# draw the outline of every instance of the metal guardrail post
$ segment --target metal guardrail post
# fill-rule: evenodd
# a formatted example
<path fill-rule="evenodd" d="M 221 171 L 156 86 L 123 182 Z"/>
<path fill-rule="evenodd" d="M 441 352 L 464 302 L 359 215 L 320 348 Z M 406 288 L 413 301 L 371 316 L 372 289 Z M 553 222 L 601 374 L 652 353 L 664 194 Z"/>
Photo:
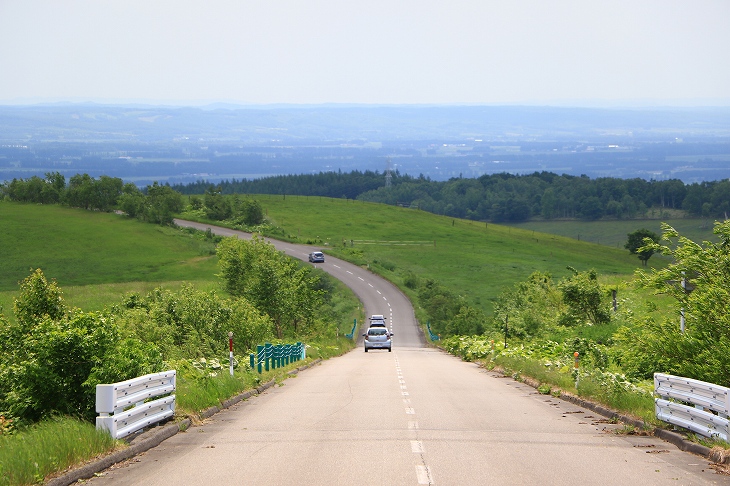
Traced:
<path fill-rule="evenodd" d="M 440 336 L 433 333 L 430 326 L 430 321 L 427 321 L 427 328 L 429 335 L 429 336 L 432 341 L 436 341 L 440 339 Z"/>
<path fill-rule="evenodd" d="M 265 370 L 276 369 L 306 358 L 306 346 L 300 341 L 295 344 L 276 344 L 266 343 L 263 345 L 257 345 L 257 352 L 249 355 L 251 370 L 257 370 L 260 374 Z"/>
<path fill-rule="evenodd" d="M 270 343 L 265 343 L 265 360 L 264 367 L 266 371 L 270 371 L 270 361 L 274 361 L 272 360 L 273 354 L 273 345 Z"/>
<path fill-rule="evenodd" d="M 265 355 L 265 346 L 263 345 L 257 345 L 257 365 L 258 373 L 261 374 L 262 372 L 262 366 L 264 361 Z"/>
<path fill-rule="evenodd" d="M 353 324 L 352 331 L 344 336 L 348 339 L 353 339 L 354 337 L 355 332 L 357 324 L 357 320 L 355 317 Z"/>

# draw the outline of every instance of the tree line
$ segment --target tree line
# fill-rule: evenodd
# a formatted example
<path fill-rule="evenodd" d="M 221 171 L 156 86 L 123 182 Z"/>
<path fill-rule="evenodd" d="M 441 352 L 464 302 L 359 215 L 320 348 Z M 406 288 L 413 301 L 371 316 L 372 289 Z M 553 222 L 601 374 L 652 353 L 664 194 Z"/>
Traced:
<path fill-rule="evenodd" d="M 414 177 L 394 170 L 390 175 L 390 185 L 386 186 L 386 174 L 375 171 L 353 171 L 349 173 L 335 172 L 323 172 L 312 174 L 277 176 L 251 180 L 225 180 L 216 184 L 200 181 L 186 185 L 174 185 L 174 189 L 184 194 L 203 194 L 211 187 L 216 187 L 224 194 L 285 194 L 357 199 L 394 205 L 411 206 L 437 214 L 468 219 L 498 222 L 516 222 L 538 217 L 546 219 L 571 218 L 594 220 L 602 218 L 630 219 L 646 217 L 653 208 L 686 210 L 692 216 L 714 218 L 723 217 L 730 212 L 730 179 L 687 184 L 677 179 L 660 181 L 640 179 L 598 178 L 594 179 L 584 176 L 560 175 L 546 171 L 523 175 L 503 173 L 487 175 L 476 178 L 453 178 L 447 181 L 435 181 L 423 176 Z"/>
<path fill-rule="evenodd" d="M 104 176 L 95 179 L 87 174 L 75 175 L 67 183 L 61 173 L 47 173 L 45 179 L 35 176 L 28 179 L 15 179 L 0 185 L 0 196 L 23 202 L 66 204 L 70 206 L 105 211 L 120 209 L 132 216 L 151 222 L 170 223 L 174 213 L 183 209 L 181 194 L 204 195 L 211 203 L 218 195 L 237 194 L 272 194 L 318 196 L 353 199 L 413 207 L 437 214 L 480 221 L 517 222 L 534 218 L 595 220 L 603 218 L 626 219 L 643 218 L 656 208 L 683 210 L 694 217 L 723 218 L 730 213 L 730 179 L 687 184 L 677 179 L 660 181 L 640 179 L 598 178 L 541 172 L 524 175 L 501 173 L 472 178 L 453 178 L 447 181 L 435 181 L 423 176 L 415 177 L 395 171 L 389 174 L 390 185 L 386 185 L 386 174 L 375 171 L 353 171 L 348 173 L 338 172 L 321 172 L 317 174 L 285 175 L 249 180 L 225 180 L 216 184 L 202 180 L 191 184 L 170 186 L 156 183 L 143 189 L 114 177 Z M 229 219 L 228 209 L 224 203 L 220 208 L 221 214 L 208 214 L 211 219 Z"/>
<path fill-rule="evenodd" d="M 124 183 L 122 179 L 103 175 L 96 179 L 86 174 L 78 174 L 71 177 L 67 184 L 65 177 L 58 172 L 46 173 L 43 179 L 37 176 L 26 179 L 15 179 L 0 185 L 0 199 L 6 198 L 13 201 L 42 204 L 61 204 L 73 207 L 108 212 L 118 209 L 139 220 L 160 224 L 172 224 L 174 214 L 182 211 L 184 207 L 182 195 L 167 185 L 161 185 L 156 182 L 142 190 L 132 183 Z"/>

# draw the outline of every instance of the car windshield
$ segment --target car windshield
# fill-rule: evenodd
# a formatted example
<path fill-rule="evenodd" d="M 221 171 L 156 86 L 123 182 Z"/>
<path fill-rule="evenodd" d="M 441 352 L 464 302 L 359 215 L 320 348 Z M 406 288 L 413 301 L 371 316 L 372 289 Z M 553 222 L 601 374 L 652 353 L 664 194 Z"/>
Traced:
<path fill-rule="evenodd" d="M 372 328 L 368 330 L 368 334 L 371 335 L 383 335 L 387 333 L 386 329 L 382 328 Z"/>

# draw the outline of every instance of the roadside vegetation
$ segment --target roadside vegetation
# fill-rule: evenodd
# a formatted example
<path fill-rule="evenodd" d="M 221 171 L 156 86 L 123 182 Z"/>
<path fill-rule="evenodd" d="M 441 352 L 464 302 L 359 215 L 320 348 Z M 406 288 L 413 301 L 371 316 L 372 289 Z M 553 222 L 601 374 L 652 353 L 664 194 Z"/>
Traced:
<path fill-rule="evenodd" d="M 103 440 L 98 447 L 79 450 L 75 442 L 98 443 L 93 423 L 95 384 L 116 382 L 163 369 L 178 369 L 177 417 L 191 416 L 236 394 L 273 379 L 280 380 L 292 366 L 259 374 L 250 368 L 248 355 L 258 344 L 301 341 L 307 345 L 307 360 L 336 356 L 352 348 L 353 342 L 344 338 L 354 318 L 363 320 L 357 301 L 349 289 L 318 270 L 277 253 L 269 243 L 215 238 L 211 234 L 143 224 L 119 215 L 49 206 L 40 206 L 3 202 L 0 208 L 9 223 L 3 237 L 16 243 L 10 255 L 21 267 L 41 261 L 65 260 L 53 272 L 63 280 L 73 277 L 76 300 L 71 306 L 60 283 L 36 267 L 19 282 L 17 291 L 6 291 L 0 322 L 0 484 L 32 484 L 75 463 L 125 445 L 121 442 Z M 235 257 L 217 252 L 216 244 L 248 253 L 256 265 L 274 271 L 261 280 L 256 272 L 236 276 L 235 286 L 221 269 Z M 45 229 L 59 244 L 48 244 L 48 238 L 24 238 L 24 231 L 35 231 L 31 224 L 13 224 L 31 216 L 30 221 L 48 221 Z M 74 252 L 65 239 L 64 226 L 83 231 L 83 252 Z M 234 333 L 236 369 L 233 378 L 228 375 L 228 331 Z M 273 285 L 293 300 L 275 299 L 266 306 L 255 299 L 269 292 Z M 144 281 L 145 275 L 171 275 L 169 289 L 164 281 Z M 313 303 L 304 314 L 297 302 Z M 98 273 L 99 266 L 88 262 L 103 262 L 105 272 Z M 93 297 L 97 288 L 103 289 L 104 298 Z M 159 260 L 152 261 L 146 250 L 154 251 Z M 70 425 L 82 432 L 66 433 Z M 125 268 L 138 267 L 120 276 Z"/>
<path fill-rule="evenodd" d="M 328 253 L 366 267 L 395 283 L 413 300 L 417 318 L 441 339 L 433 343 L 460 357 L 538 380 L 543 393 L 573 392 L 650 421 L 653 415 L 651 376 L 656 371 L 669 372 L 726 385 L 730 365 L 722 304 L 728 302 L 726 265 L 730 236 L 728 222 L 716 226 L 712 242 L 694 243 L 666 225 L 660 242 L 653 238 L 614 248 L 589 242 L 592 223 L 584 222 L 582 240 L 494 224 L 431 214 L 417 209 L 325 197 L 224 195 L 221 190 L 208 188 L 205 194 L 180 197 L 182 217 L 319 247 Z M 0 276 L 0 466 L 0 478 L 38 478 L 75 463 L 56 459 L 56 443 L 34 452 L 51 463 L 8 474 L 6 464 L 19 464 L 4 458 L 40 426 L 54 427 L 57 417 L 72 417 L 92 431 L 94 386 L 168 368 L 179 370 L 179 414 L 194 414 L 266 379 L 278 379 L 276 373 L 259 375 L 248 368 L 247 353 L 261 342 L 306 341 L 310 358 L 335 356 L 352 348 L 352 342 L 343 338 L 354 318 L 363 319 L 354 295 L 319 271 L 281 255 L 259 237 L 249 241 L 215 238 L 212 233 L 176 229 L 147 214 L 146 198 L 170 192 L 155 185 L 150 191 L 120 200 L 139 202 L 123 215 L 58 206 L 0 202 L 0 214 L 5 224 L 0 246 L 8 249 L 7 266 Z M 237 377 L 227 377 L 227 332 L 235 333 Z M 677 290 L 682 279 L 692 282 L 693 293 Z M 644 230 L 644 222 L 636 222 L 623 238 Z M 679 329 L 680 308 L 688 318 L 684 334 Z M 28 479 L 9 480 L 4 484 L 27 484 Z M 580 368 L 574 369 L 574 353 L 579 352 Z M 119 442 L 101 448 L 124 447 Z"/>
<path fill-rule="evenodd" d="M 633 230 L 625 231 L 620 249 L 532 231 L 431 215 L 411 208 L 372 205 L 361 201 L 295 196 L 257 196 L 268 218 L 259 230 L 272 237 L 319 246 L 329 253 L 365 266 L 396 283 L 413 299 L 418 319 L 442 339 L 434 343 L 468 360 L 482 361 L 486 367 L 498 366 L 514 374 L 535 377 L 552 393 L 573 392 L 652 422 L 653 418 L 652 377 L 654 372 L 669 372 L 726 385 L 725 375 L 708 373 L 713 369 L 724 369 L 715 357 L 707 366 L 689 356 L 707 354 L 703 360 L 726 352 L 720 335 L 688 324 L 686 334 L 680 332 L 681 301 L 672 297 L 678 281 L 676 265 L 697 266 L 697 262 L 679 264 L 677 249 L 683 245 L 715 252 L 709 261 L 721 261 L 725 228 L 719 225 L 706 243 L 692 244 L 668 226 L 663 226 L 663 238 L 641 227 L 647 222 L 633 221 Z M 582 222 L 582 232 L 589 237 L 593 223 Z M 579 352 L 580 370 L 574 371 L 574 352 Z M 647 238 L 640 246 L 633 240 Z"/>

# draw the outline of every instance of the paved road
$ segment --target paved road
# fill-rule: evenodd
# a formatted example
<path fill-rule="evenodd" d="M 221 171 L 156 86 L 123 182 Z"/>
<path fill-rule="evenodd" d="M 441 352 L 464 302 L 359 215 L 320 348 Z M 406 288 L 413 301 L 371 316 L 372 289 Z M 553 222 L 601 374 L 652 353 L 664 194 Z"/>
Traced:
<path fill-rule="evenodd" d="M 178 435 L 126 464 L 90 481 L 94 484 L 197 485 L 220 484 L 273 484 L 277 485 L 334 484 L 414 485 L 553 484 L 609 485 L 730 484 L 730 478 L 716 474 L 705 459 L 681 451 L 655 438 L 615 434 L 620 427 L 564 401 L 540 395 L 532 388 L 422 345 L 416 330 L 411 338 L 412 314 L 395 304 L 403 296 L 372 275 L 363 275 L 328 257 L 324 267 L 338 265 L 355 283 L 365 281 L 362 291 L 377 289 L 366 303 L 369 312 L 376 313 L 381 298 L 392 306 L 395 335 L 407 337 L 395 344 L 393 352 L 356 350 L 308 370 L 257 397 L 241 403 Z M 290 245 L 285 251 L 307 253 L 307 249 Z"/>
<path fill-rule="evenodd" d="M 389 282 L 360 267 L 339 259 L 327 255 L 325 263 L 314 265 L 340 280 L 353 290 L 363 304 L 366 316 L 381 314 L 387 318 L 388 325 L 395 334 L 393 343 L 398 346 L 415 347 L 421 347 L 426 345 L 425 337 L 417 325 L 411 304 L 407 298 L 399 289 Z M 299 245 L 268 239 L 278 250 L 306 262 L 310 252 L 323 249 L 320 247 Z M 196 228 L 204 231 L 210 228 L 214 234 L 225 236 L 234 236 L 246 239 L 251 239 L 251 234 L 211 225 L 176 219 L 175 223 L 180 226 Z M 358 336 L 358 342 L 362 342 L 362 336 Z"/>

